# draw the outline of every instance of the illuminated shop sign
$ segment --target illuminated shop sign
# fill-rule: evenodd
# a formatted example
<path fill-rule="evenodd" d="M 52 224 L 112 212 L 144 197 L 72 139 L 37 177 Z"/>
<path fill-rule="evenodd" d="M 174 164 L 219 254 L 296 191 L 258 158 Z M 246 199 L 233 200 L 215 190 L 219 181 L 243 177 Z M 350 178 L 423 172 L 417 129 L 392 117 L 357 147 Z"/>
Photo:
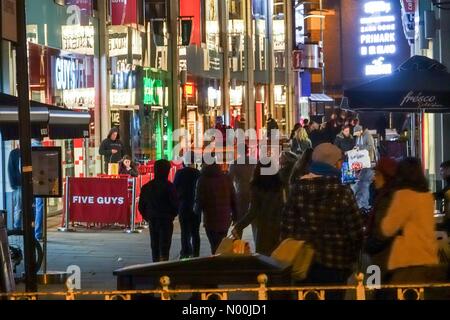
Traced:
<path fill-rule="evenodd" d="M 375 76 L 392 74 L 393 68 L 390 58 L 397 53 L 397 17 L 393 5 L 391 1 L 366 1 L 363 5 L 363 15 L 360 19 L 360 54 L 367 59 L 364 64 L 364 74 L 367 76 Z"/>
<path fill-rule="evenodd" d="M 110 92 L 110 102 L 111 106 L 121 106 L 134 107 L 136 104 L 136 90 L 134 89 L 111 89 Z"/>
<path fill-rule="evenodd" d="M 83 89 L 64 90 L 62 96 L 62 101 L 65 106 L 70 109 L 87 109 L 95 107 L 95 88 L 86 88 Z"/>
<path fill-rule="evenodd" d="M 109 26 L 109 57 L 124 56 L 128 56 L 128 28 L 119 26 Z"/>
<path fill-rule="evenodd" d="M 86 87 L 85 78 L 85 71 L 84 64 L 82 60 L 64 57 L 55 57 L 55 70 L 54 68 L 55 75 L 55 81 L 56 89 L 61 90 L 84 88 Z"/>
<path fill-rule="evenodd" d="M 148 77 L 144 77 L 143 79 L 144 85 L 144 104 L 146 105 L 150 105 L 157 106 L 162 105 L 164 90 L 162 81 L 158 79 L 153 79 Z"/>
<path fill-rule="evenodd" d="M 93 26 L 76 26 L 71 25 L 67 26 L 62 26 L 62 49 L 68 51 L 88 55 L 94 55 L 94 35 L 95 31 Z"/>

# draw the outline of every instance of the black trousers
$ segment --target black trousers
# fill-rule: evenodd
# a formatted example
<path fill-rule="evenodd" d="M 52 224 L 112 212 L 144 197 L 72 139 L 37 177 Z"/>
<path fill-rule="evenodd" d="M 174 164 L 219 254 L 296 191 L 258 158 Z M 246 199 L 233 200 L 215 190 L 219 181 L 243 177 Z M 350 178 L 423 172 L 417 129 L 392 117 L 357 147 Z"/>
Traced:
<path fill-rule="evenodd" d="M 200 253 L 200 230 L 201 218 L 197 215 L 192 212 L 187 213 L 180 213 L 179 218 L 180 225 L 181 231 L 181 247 L 180 258 L 199 257 Z"/>
<path fill-rule="evenodd" d="M 212 254 L 216 254 L 215 253 L 221 242 L 227 235 L 227 231 L 214 231 L 206 229 L 206 233 L 210 244 Z"/>
<path fill-rule="evenodd" d="M 156 218 L 149 221 L 150 234 L 150 238 L 153 262 L 165 261 L 169 260 L 170 249 L 171 245 L 173 230 L 173 219 L 169 218 L 168 219 L 162 218 Z"/>
<path fill-rule="evenodd" d="M 311 267 L 308 273 L 308 276 L 306 280 L 302 281 L 304 284 L 311 285 L 318 285 L 343 286 L 347 284 L 348 279 L 353 272 L 350 270 L 339 269 L 327 267 L 321 264 L 315 263 Z M 345 290 L 339 290 L 337 291 L 328 291 L 326 295 L 326 300 L 343 300 L 345 296 Z"/>

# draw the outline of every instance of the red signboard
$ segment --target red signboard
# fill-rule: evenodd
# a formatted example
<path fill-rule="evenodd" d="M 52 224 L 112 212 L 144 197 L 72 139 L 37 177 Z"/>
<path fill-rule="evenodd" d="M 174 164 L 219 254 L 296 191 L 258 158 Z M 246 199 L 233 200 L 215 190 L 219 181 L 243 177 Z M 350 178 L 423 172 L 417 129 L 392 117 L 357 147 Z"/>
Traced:
<path fill-rule="evenodd" d="M 192 23 L 191 44 L 199 46 L 201 43 L 201 5 L 200 0 L 180 0 L 180 15 L 183 17 L 192 17 Z"/>
<path fill-rule="evenodd" d="M 137 6 L 137 0 L 111 0 L 111 11 L 112 25 L 125 25 L 136 24 L 138 23 Z"/>
<path fill-rule="evenodd" d="M 124 178 L 105 179 L 101 178 L 69 178 L 69 213 L 70 221 L 75 222 L 90 222 L 110 224 L 117 223 L 125 225 L 129 225 L 130 221 L 130 204 L 128 192 L 128 179 Z"/>

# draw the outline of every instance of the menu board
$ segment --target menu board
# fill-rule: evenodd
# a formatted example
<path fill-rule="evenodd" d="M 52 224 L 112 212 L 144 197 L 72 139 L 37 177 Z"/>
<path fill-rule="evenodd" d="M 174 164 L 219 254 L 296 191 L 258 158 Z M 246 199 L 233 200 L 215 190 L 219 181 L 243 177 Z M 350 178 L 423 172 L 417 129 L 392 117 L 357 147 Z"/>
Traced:
<path fill-rule="evenodd" d="M 61 147 L 32 147 L 32 155 L 33 175 L 32 173 L 33 190 L 34 196 L 38 197 L 53 198 L 57 198 L 62 197 L 62 170 L 61 166 L 62 164 Z"/>

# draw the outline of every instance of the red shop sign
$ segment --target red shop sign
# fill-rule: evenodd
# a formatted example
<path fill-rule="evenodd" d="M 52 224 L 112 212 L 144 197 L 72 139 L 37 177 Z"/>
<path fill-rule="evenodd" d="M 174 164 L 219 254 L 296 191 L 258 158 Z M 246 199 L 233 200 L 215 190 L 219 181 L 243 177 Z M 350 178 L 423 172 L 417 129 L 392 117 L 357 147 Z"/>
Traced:
<path fill-rule="evenodd" d="M 136 24 L 138 23 L 137 8 L 137 0 L 111 0 L 111 11 L 112 25 L 123 25 Z"/>
<path fill-rule="evenodd" d="M 70 221 L 77 222 L 114 223 L 118 223 L 128 225 L 130 221 L 130 204 L 128 194 L 128 179 L 124 178 L 111 179 L 93 178 L 69 178 L 69 195 Z"/>

